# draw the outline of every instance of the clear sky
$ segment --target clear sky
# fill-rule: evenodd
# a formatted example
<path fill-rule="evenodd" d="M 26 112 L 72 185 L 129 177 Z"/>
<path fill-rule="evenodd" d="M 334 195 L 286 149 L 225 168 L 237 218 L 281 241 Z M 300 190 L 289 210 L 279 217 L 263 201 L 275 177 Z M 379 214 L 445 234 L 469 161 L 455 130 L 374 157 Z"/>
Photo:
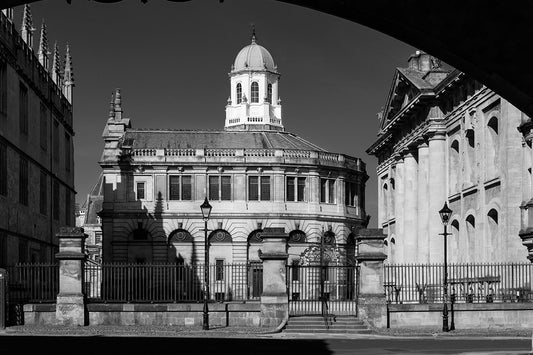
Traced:
<path fill-rule="evenodd" d="M 75 185 L 78 203 L 82 204 L 101 171 L 98 163 L 103 147 L 102 132 L 106 121 L 111 94 L 117 86 L 121 88 L 124 113 L 136 128 L 223 129 L 226 101 L 229 95 L 229 79 L 227 74 L 239 50 L 250 43 L 251 23 L 255 24 L 258 43 L 270 51 L 281 75 L 279 92 L 282 99 L 284 124 L 286 129 L 330 151 L 362 158 L 367 163 L 366 210 L 372 216 L 370 227 L 376 227 L 377 211 L 376 159 L 364 153 L 376 138 L 378 123 L 376 114 L 384 104 L 392 81 L 395 68 L 406 66 L 408 57 L 416 49 L 393 38 L 349 21 L 301 7 L 273 1 L 226 0 L 222 3 L 215 1 L 195 0 L 183 3 L 155 0 L 143 4 L 138 0 L 128 0 L 113 4 L 104 4 L 88 1 L 74 1 L 70 6 L 64 1 L 48 0 L 31 4 L 35 30 L 34 39 L 36 51 L 41 20 L 45 18 L 50 46 L 57 40 L 63 55 L 66 42 L 70 44 L 73 61 L 75 82 L 74 101 Z M 22 6 L 15 9 L 15 23 L 20 26 Z"/>

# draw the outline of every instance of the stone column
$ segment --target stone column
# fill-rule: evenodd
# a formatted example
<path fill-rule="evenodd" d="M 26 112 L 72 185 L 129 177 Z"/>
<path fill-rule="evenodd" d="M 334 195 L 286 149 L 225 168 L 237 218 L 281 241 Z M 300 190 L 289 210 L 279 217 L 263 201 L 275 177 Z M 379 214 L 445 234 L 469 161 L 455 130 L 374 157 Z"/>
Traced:
<path fill-rule="evenodd" d="M 429 194 L 428 187 L 428 175 L 429 161 L 428 163 L 429 151 L 428 145 L 426 142 L 422 142 L 418 148 L 418 175 L 417 182 L 418 186 L 417 193 L 417 205 L 418 209 L 417 224 L 417 231 L 418 247 L 417 252 L 418 258 L 417 262 L 424 263 L 429 263 L 429 253 L 428 206 L 428 198 Z"/>
<path fill-rule="evenodd" d="M 358 254 L 356 258 L 359 264 L 359 284 L 358 307 L 359 317 L 366 320 L 375 327 L 380 328 L 386 326 L 386 300 L 383 282 L 384 267 L 383 267 L 384 261 L 387 257 L 384 251 L 384 241 L 386 237 L 383 233 L 383 229 L 359 229 L 356 239 Z"/>
<path fill-rule="evenodd" d="M 428 236 L 430 249 L 429 262 L 443 262 L 443 247 L 442 236 L 439 235 L 443 229 L 441 220 L 438 212 L 443 206 L 446 200 L 446 168 L 445 157 L 446 139 L 444 131 L 436 131 L 429 139 L 429 192 L 428 215 L 429 231 Z"/>
<path fill-rule="evenodd" d="M 394 263 L 401 263 L 405 262 L 403 250 L 404 250 L 405 239 L 404 228 L 404 209 L 405 211 L 404 198 L 404 160 L 403 156 L 398 156 L 396 159 L 396 172 L 394 177 L 395 181 L 395 187 L 394 191 L 395 195 L 394 204 L 395 230 L 395 242 Z"/>
<path fill-rule="evenodd" d="M 57 235 L 59 243 L 59 251 L 56 255 L 56 258 L 59 262 L 59 292 L 57 296 L 56 311 L 56 320 L 57 324 L 62 325 L 81 326 L 86 325 L 87 318 L 85 311 L 83 288 L 84 273 L 84 264 L 86 257 L 84 253 L 84 244 L 87 237 L 82 228 L 76 227 L 62 227 Z"/>
<path fill-rule="evenodd" d="M 417 248 L 417 228 L 418 230 L 417 219 L 418 188 L 417 181 L 417 163 L 415 155 L 418 153 L 413 150 L 409 150 L 405 155 L 404 160 L 404 180 L 405 184 L 404 195 L 404 254 L 404 262 L 414 262 L 418 261 Z"/>
<path fill-rule="evenodd" d="M 528 259 L 533 263 L 533 197 L 527 201 L 524 201 L 520 207 L 522 211 L 522 217 L 521 230 L 519 231 L 519 235 L 522 240 L 522 244 L 528 248 Z M 531 144 L 532 148 L 530 151 L 531 155 L 531 167 L 532 171 L 530 175 L 531 179 L 531 191 L 533 191 L 533 122 L 528 118 L 524 117 L 523 121 L 519 128 L 524 136 L 525 140 Z"/>
<path fill-rule="evenodd" d="M 263 292 L 261 296 L 261 327 L 275 328 L 279 326 L 288 319 L 288 300 L 286 284 L 286 263 L 288 258 L 287 245 L 288 235 L 283 228 L 265 228 L 261 234 L 263 242 L 261 249 L 260 258 L 263 262 Z"/>

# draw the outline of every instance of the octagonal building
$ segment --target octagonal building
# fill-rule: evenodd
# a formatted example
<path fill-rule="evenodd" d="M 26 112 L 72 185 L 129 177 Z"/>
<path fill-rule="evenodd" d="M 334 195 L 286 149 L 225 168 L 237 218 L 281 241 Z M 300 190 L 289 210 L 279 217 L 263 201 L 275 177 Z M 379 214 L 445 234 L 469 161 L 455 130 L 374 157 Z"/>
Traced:
<path fill-rule="evenodd" d="M 258 261 L 261 247 L 260 231 L 267 227 L 283 227 L 288 234 L 289 263 L 306 263 L 305 256 L 325 233 L 335 250 L 349 250 L 348 257 L 354 253 L 353 231 L 367 223 L 364 199 L 365 183 L 368 178 L 363 160 L 348 155 L 329 152 L 301 137 L 284 130 L 281 101 L 279 97 L 279 72 L 270 53 L 257 43 L 253 34 L 251 43 L 238 52 L 230 72 L 230 93 L 227 104 L 224 130 L 134 129 L 129 119 L 123 115 L 120 89 L 114 95 L 103 135 L 105 146 L 100 162 L 104 181 L 104 199 L 100 216 L 102 221 L 104 262 L 173 263 L 191 264 L 204 262 L 204 224 L 200 207 L 206 196 L 213 208 L 208 223 L 210 250 L 210 263 L 249 263 Z M 327 263 L 350 262 L 333 254 L 324 256 Z"/>

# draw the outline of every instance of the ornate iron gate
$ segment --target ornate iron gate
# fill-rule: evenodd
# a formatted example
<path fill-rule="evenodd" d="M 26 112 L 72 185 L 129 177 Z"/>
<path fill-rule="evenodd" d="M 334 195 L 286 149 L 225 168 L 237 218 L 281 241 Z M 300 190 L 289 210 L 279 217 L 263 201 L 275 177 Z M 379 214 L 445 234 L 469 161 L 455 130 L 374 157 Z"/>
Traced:
<path fill-rule="evenodd" d="M 293 316 L 304 315 L 322 315 L 326 314 L 335 315 L 357 315 L 358 275 L 358 270 L 357 266 L 325 266 L 313 265 L 309 266 L 289 265 L 287 268 L 287 288 L 289 300 L 289 315 Z"/>

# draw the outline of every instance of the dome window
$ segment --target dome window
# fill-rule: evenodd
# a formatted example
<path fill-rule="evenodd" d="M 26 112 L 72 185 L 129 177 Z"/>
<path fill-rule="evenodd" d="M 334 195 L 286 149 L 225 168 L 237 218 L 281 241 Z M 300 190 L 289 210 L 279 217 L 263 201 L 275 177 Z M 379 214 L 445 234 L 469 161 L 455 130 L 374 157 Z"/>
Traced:
<path fill-rule="evenodd" d="M 236 87 L 236 96 L 237 104 L 240 104 L 242 101 L 242 87 L 240 83 L 238 83 Z"/>
<path fill-rule="evenodd" d="M 251 86 L 251 103 L 258 103 L 259 101 L 259 86 L 257 82 L 253 82 Z"/>

